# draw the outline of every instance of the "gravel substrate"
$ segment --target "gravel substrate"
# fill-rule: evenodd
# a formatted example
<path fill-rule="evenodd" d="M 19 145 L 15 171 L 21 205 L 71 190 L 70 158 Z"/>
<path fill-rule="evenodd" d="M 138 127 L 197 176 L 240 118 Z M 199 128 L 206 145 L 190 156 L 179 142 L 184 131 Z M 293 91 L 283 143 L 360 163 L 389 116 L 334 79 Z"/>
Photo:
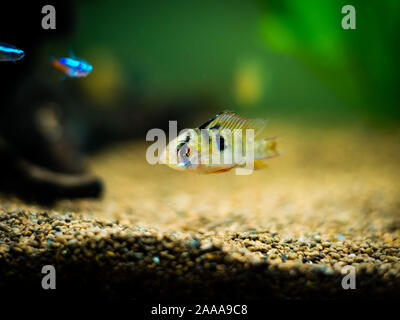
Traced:
<path fill-rule="evenodd" d="M 395 298 L 400 296 L 400 205 L 398 136 L 369 136 L 364 133 L 343 134 L 324 132 L 316 142 L 313 133 L 309 133 L 299 144 L 285 146 L 285 157 L 271 161 L 271 168 L 245 177 L 232 174 L 207 176 L 182 174 L 160 166 L 153 167 L 144 162 L 144 147 L 129 144 L 111 150 L 93 159 L 92 166 L 97 173 L 105 177 L 108 189 L 102 201 L 65 201 L 52 208 L 23 203 L 16 199 L 3 199 L 0 214 L 0 290 L 40 291 L 42 265 L 54 265 L 57 272 L 57 292 L 71 292 L 129 299 L 193 299 L 216 298 L 220 299 L 309 298 Z M 341 270 L 346 264 L 356 267 L 356 290 L 344 290 L 341 284 L 343 276 Z"/>

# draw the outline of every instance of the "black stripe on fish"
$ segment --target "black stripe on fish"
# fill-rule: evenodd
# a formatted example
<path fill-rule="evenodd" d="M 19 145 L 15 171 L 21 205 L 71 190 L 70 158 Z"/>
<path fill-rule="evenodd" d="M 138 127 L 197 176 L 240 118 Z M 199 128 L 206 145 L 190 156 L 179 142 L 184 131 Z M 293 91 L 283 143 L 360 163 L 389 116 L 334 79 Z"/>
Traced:
<path fill-rule="evenodd" d="M 222 152 L 225 148 L 225 142 L 223 136 L 219 133 L 217 133 L 216 136 L 216 143 L 219 151 Z"/>
<path fill-rule="evenodd" d="M 220 115 L 218 113 L 217 115 L 210 119 L 205 122 L 198 127 L 199 130 L 204 129 L 214 120 Z"/>
<path fill-rule="evenodd" d="M 216 129 L 216 130 L 220 128 L 220 124 L 215 124 L 214 126 L 209 129 L 211 130 Z"/>

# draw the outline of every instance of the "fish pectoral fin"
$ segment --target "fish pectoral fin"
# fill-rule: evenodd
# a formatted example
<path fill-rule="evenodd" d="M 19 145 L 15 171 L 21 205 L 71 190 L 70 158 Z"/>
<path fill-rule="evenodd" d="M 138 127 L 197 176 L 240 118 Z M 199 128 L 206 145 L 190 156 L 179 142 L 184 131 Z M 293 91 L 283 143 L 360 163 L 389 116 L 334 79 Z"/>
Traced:
<path fill-rule="evenodd" d="M 228 171 L 237 166 L 237 164 L 224 168 L 215 170 L 216 171 L 209 172 L 212 173 L 223 173 Z"/>

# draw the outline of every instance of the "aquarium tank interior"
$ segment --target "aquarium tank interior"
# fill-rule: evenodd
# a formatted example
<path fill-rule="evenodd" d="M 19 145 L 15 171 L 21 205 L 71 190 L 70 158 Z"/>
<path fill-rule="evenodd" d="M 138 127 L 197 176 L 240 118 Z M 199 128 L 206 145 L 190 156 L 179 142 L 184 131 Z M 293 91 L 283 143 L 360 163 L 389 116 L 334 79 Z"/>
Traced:
<path fill-rule="evenodd" d="M 236 315 L 247 317 L 271 302 L 385 300 L 400 298 L 400 64 L 399 55 L 400 5 L 398 1 L 241 0 L 221 1 L 50 0 L 21 3 L 6 1 L 0 8 L 0 69 L 1 73 L 0 138 L 0 292 L 9 300 L 17 296 L 55 299 L 71 296 L 136 303 L 138 313 L 149 316 Z"/>

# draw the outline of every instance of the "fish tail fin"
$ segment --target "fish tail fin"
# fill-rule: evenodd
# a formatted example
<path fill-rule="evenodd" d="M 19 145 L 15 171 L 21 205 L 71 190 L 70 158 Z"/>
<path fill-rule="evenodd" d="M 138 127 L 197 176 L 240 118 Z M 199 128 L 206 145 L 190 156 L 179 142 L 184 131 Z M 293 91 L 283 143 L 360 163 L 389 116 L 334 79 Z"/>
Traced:
<path fill-rule="evenodd" d="M 278 137 L 274 137 L 270 138 L 265 138 L 264 141 L 265 141 L 265 145 L 264 156 L 267 158 L 275 157 L 280 155 L 280 152 L 277 146 L 277 140 L 280 138 Z"/>
<path fill-rule="evenodd" d="M 271 138 L 265 138 L 261 140 L 262 145 L 260 154 L 258 155 L 254 161 L 254 168 L 257 169 L 264 168 L 268 168 L 268 159 L 279 156 L 280 155 L 280 151 L 278 149 L 277 145 L 277 141 L 278 137 L 273 137 Z"/>

